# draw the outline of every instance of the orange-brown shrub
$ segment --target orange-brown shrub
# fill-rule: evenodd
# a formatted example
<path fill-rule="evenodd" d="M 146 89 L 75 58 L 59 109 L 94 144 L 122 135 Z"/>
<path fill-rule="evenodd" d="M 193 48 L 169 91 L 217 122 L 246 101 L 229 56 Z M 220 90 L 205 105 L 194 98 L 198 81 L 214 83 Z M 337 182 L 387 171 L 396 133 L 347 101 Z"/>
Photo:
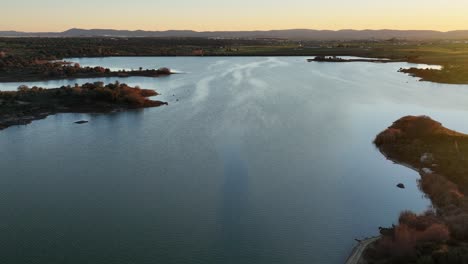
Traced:
<path fill-rule="evenodd" d="M 464 196 L 458 189 L 457 185 L 448 180 L 443 176 L 436 174 L 426 174 L 422 176 L 419 182 L 420 187 L 427 195 L 431 199 L 433 203 L 439 207 L 445 207 L 451 204 L 458 205 Z"/>
<path fill-rule="evenodd" d="M 392 235 L 384 236 L 377 245 L 376 251 L 380 256 L 401 257 L 415 256 L 417 253 L 417 247 L 426 243 L 437 243 L 444 242 L 450 239 L 450 232 L 447 226 L 443 223 L 431 212 L 427 212 L 421 215 L 417 215 L 411 212 L 406 211 L 401 214 L 399 221 L 399 225 L 395 226 Z"/>
<path fill-rule="evenodd" d="M 374 142 L 377 146 L 379 146 L 385 144 L 394 142 L 402 135 L 402 131 L 399 129 L 393 128 L 389 128 L 379 134 L 376 138 Z"/>

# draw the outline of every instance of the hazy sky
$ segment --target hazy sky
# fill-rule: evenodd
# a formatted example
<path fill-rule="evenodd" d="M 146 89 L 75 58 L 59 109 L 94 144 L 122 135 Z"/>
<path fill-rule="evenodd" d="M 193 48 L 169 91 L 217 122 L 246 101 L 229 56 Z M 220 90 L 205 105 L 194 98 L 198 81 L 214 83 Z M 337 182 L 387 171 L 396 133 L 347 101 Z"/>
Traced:
<path fill-rule="evenodd" d="M 427 29 L 446 30 L 468 29 L 468 0 L 281 0 L 160 0 L 79 0 L 75 1 L 57 0 L 10 0 L 1 2 L 0 30 L 41 31 L 62 31 L 73 27 L 86 28 L 97 28 L 159 30 L 175 29 L 212 30 L 242 30 L 308 28 L 315 29 Z"/>

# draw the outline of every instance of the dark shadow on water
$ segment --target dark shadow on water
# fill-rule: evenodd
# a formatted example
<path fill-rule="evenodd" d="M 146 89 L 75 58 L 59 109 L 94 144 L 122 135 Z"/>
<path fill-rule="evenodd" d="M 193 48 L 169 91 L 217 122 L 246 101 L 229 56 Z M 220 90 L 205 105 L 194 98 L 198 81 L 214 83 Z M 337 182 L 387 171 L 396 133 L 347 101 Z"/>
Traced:
<path fill-rule="evenodd" d="M 251 236 L 248 231 L 249 222 L 248 215 L 248 205 L 249 207 L 248 195 L 249 175 L 247 163 L 242 157 L 240 147 L 233 144 L 227 146 L 222 153 L 224 161 L 224 182 L 222 192 L 222 204 L 220 205 L 219 216 L 220 236 L 218 242 L 217 247 L 224 263 L 242 263 L 242 261 L 255 259 L 255 257 L 250 255 L 252 252 L 252 246 L 249 239 Z"/>

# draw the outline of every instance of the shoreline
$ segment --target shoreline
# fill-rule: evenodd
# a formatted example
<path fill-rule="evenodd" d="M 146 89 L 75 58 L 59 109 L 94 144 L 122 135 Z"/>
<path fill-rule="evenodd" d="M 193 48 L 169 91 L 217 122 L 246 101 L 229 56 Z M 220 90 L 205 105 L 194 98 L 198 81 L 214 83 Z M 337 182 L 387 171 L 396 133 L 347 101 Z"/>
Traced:
<path fill-rule="evenodd" d="M 148 77 L 153 78 L 164 77 L 169 76 L 173 74 L 178 74 L 173 72 L 163 72 L 160 70 L 145 70 L 141 71 L 113 71 L 106 73 L 98 73 L 94 72 L 90 73 L 78 73 L 74 75 L 66 76 L 44 76 L 41 74 L 25 74 L 17 73 L 8 76 L 0 77 L 0 83 L 12 83 L 16 82 L 20 83 L 27 82 L 38 82 L 42 81 L 63 80 L 73 80 L 93 78 L 112 78 L 116 77 L 120 78 L 139 77 Z"/>
<path fill-rule="evenodd" d="M 17 91 L 12 91 L 0 92 L 0 131 L 11 126 L 22 125 L 26 125 L 36 120 L 44 119 L 50 115 L 62 113 L 106 113 L 117 112 L 132 109 L 138 109 L 163 106 L 169 104 L 166 102 L 149 100 L 148 97 L 159 95 L 153 90 L 141 89 L 137 87 L 130 87 L 125 84 L 118 83 L 105 85 L 99 82 L 94 83 L 87 83 L 81 86 L 55 88 L 47 89 L 35 87 L 31 88 L 23 87 Z"/>
<path fill-rule="evenodd" d="M 407 211 L 402 212 L 397 223 L 390 228 L 380 228 L 381 237 L 374 246 L 363 251 L 364 260 L 383 264 L 396 262 L 405 263 L 409 262 L 414 263 L 421 259 L 430 259 L 434 261 L 433 257 L 451 257 L 462 258 L 467 255 L 458 255 L 460 250 L 467 251 L 465 229 L 459 227 L 460 221 L 466 222 L 465 214 L 468 202 L 465 198 L 468 182 L 465 176 L 468 168 L 468 161 L 463 157 L 468 151 L 468 135 L 443 127 L 441 123 L 433 120 L 426 116 L 406 116 L 396 121 L 389 127 L 376 136 L 374 143 L 383 156 L 397 165 L 403 166 L 413 170 L 421 176 L 418 182 L 419 187 L 422 192 L 431 202 L 431 207 L 425 213 L 417 214 Z M 424 245 L 432 245 L 428 248 L 424 249 Z"/>
<path fill-rule="evenodd" d="M 380 237 L 381 236 L 377 236 L 373 237 L 367 238 L 359 242 L 352 250 L 345 262 L 345 264 L 359 264 L 363 260 L 363 256 L 367 248 L 377 241 Z"/>
<path fill-rule="evenodd" d="M 75 113 L 86 114 L 105 114 L 112 113 L 121 112 L 129 110 L 140 109 L 163 106 L 168 104 L 167 102 L 157 101 L 153 101 L 155 104 L 151 106 L 137 107 L 127 107 L 122 105 L 118 105 L 110 107 L 81 108 L 69 109 L 63 108 L 63 109 L 51 111 L 43 110 L 27 115 L 14 115 L 7 117 L 0 116 L 0 131 L 8 128 L 14 126 L 22 126 L 30 124 L 34 121 L 45 119 L 49 116 L 59 114 Z"/>
<path fill-rule="evenodd" d="M 421 64 L 429 66 L 438 66 L 442 69 L 437 69 L 412 67 L 399 69 L 398 72 L 414 78 L 419 78 L 420 81 L 442 84 L 464 85 L 468 85 L 468 81 L 457 81 L 444 78 L 443 79 L 423 76 L 425 71 L 431 71 L 438 74 L 443 72 L 443 65 L 437 64 L 433 64 L 426 62 L 417 62 L 413 61 L 409 58 L 390 59 L 386 57 L 371 56 L 369 57 L 359 57 L 359 59 L 347 59 L 341 57 L 356 57 L 351 54 L 347 54 L 340 57 L 335 56 L 327 58 L 320 58 L 306 59 L 307 62 L 340 63 L 365 62 L 370 63 L 398 63 Z M 260 58 L 277 57 L 310 57 L 310 55 L 292 54 L 265 54 L 254 54 L 250 55 L 246 54 L 227 54 L 225 55 L 209 54 L 201 56 L 199 55 L 123 55 L 101 56 L 88 56 L 63 58 L 64 61 L 75 59 L 98 58 L 111 58 L 115 57 L 119 58 L 144 57 L 167 58 L 165 57 L 175 58 L 179 57 L 180 58 L 230 58 L 243 57 L 247 58 L 256 57 Z M 64 78 L 58 78 L 56 79 L 47 79 L 50 80 L 61 80 Z M 124 76 L 122 78 L 135 76 L 139 76 L 141 75 Z M 15 82 L 13 81 L 2 81 L 0 78 L 0 82 Z M 179 74 L 176 72 L 172 72 L 169 74 Z M 72 80 L 78 78 L 66 78 Z M 82 78 L 89 78 L 87 77 L 79 77 Z"/>
<path fill-rule="evenodd" d="M 399 40 L 377 41 L 364 40 L 346 41 L 327 40 L 323 41 L 303 41 L 283 39 L 216 39 L 194 38 L 129 38 L 121 39 L 96 37 L 84 38 L 0 38 L 4 43 L 0 53 L 0 72 L 3 77 L 10 77 L 12 72 L 18 72 L 22 74 L 32 74 L 43 73 L 47 76 L 73 77 L 77 71 L 84 72 L 80 69 L 65 69 L 65 75 L 59 65 L 52 67 L 45 64 L 66 58 L 96 58 L 119 57 L 228 57 L 311 57 L 315 56 L 324 57 L 350 56 L 354 58 L 346 62 L 373 62 L 378 63 L 401 62 L 442 66 L 442 70 L 426 71 L 411 69 L 416 77 L 436 83 L 463 84 L 468 84 L 468 50 L 465 43 L 446 42 L 441 40 L 431 43 L 416 40 L 403 42 Z M 21 76 L 12 76 L 19 81 L 28 80 Z M 330 62 L 345 62 L 341 61 L 328 60 Z"/>
<path fill-rule="evenodd" d="M 344 264 L 359 264 L 363 263 L 366 251 L 370 246 L 378 241 L 383 236 L 381 235 L 375 237 L 367 238 L 359 242 L 353 249 Z M 400 165 L 414 171 L 418 174 L 420 178 L 423 177 L 422 171 L 411 165 L 409 163 L 399 162 L 394 159 L 390 158 L 382 149 L 378 149 L 381 154 L 389 161 L 393 162 L 394 165 Z M 422 194 L 424 192 L 421 190 Z"/>
<path fill-rule="evenodd" d="M 363 62 L 374 63 L 404 63 L 417 64 L 436 65 L 441 67 L 441 69 L 424 69 L 416 67 L 401 68 L 398 72 L 417 78 L 421 81 L 444 84 L 454 84 L 459 85 L 468 84 L 468 79 L 464 80 L 460 80 L 454 77 L 451 71 L 445 71 L 444 66 L 423 61 L 417 62 L 412 58 L 404 57 L 394 59 L 386 57 L 370 56 L 366 57 L 361 55 L 356 59 L 347 59 L 341 57 L 356 57 L 356 54 L 348 53 L 343 53 L 343 55 L 324 56 L 322 55 L 307 59 L 306 62 L 342 63 Z M 63 73 L 56 76 L 45 76 L 45 72 L 34 73 L 17 71 L 18 72 L 9 72 L 0 77 L 0 83 L 30 82 L 60 80 L 75 80 L 91 78 L 109 78 L 148 77 L 154 78 L 168 76 L 174 74 L 179 74 L 176 72 L 172 72 L 167 68 L 162 68 L 158 69 L 154 69 L 123 71 L 111 71 L 107 68 L 105 72 L 79 72 L 71 74 L 67 74 Z M 260 53 L 256 54 L 226 54 L 222 55 L 218 54 L 192 55 L 189 54 L 185 55 L 116 55 L 90 56 L 79 56 L 65 57 L 57 60 L 48 60 L 47 63 L 59 65 L 64 65 L 68 67 L 73 64 L 73 59 L 94 58 L 110 58 L 114 57 L 118 58 L 147 57 L 164 58 L 166 57 L 175 58 L 179 57 L 186 58 L 220 57 L 218 58 L 253 57 L 263 58 L 270 57 L 311 57 L 309 53 L 302 54 L 278 53 Z M 93 67 L 86 66 L 87 69 L 93 69 Z M 99 66 L 95 66 L 94 68 L 104 68 Z M 79 68 L 80 70 L 85 68 Z"/>

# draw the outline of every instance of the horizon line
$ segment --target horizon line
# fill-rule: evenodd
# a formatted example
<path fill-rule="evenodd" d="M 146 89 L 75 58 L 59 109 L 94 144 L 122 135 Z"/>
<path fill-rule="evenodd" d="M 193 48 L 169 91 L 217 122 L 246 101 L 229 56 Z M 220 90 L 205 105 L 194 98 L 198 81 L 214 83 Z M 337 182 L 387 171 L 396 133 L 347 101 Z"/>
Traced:
<path fill-rule="evenodd" d="M 322 31 L 330 31 L 334 32 L 345 31 L 429 31 L 445 33 L 457 31 L 468 31 L 468 28 L 466 29 L 443 30 L 429 29 L 393 29 L 389 28 L 371 29 L 370 28 L 364 29 L 342 28 L 344 29 L 325 29 L 303 28 L 296 28 L 274 29 L 261 29 L 239 30 L 204 30 L 182 29 L 167 29 L 163 30 L 137 29 L 125 29 L 103 28 L 85 28 L 73 27 L 60 31 L 26 31 L 10 29 L 0 29 L 0 32 L 9 32 L 32 33 L 61 33 L 66 32 L 72 30 L 85 30 L 89 31 L 94 30 L 102 30 L 123 31 L 138 32 L 136 31 L 156 32 L 179 31 L 189 31 L 201 33 L 206 32 L 245 32 L 268 31 L 286 31 L 299 30 Z"/>

